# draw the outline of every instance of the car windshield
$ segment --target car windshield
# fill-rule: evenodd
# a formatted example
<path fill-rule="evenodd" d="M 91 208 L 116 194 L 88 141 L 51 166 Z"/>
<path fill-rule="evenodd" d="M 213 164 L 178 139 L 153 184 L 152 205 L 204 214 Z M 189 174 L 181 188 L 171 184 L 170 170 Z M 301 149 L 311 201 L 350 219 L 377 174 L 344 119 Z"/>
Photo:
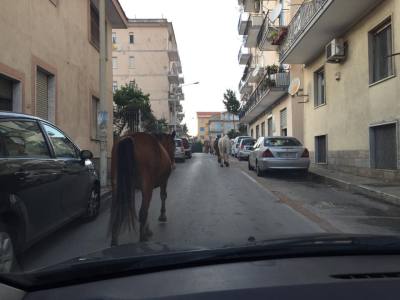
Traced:
<path fill-rule="evenodd" d="M 268 138 L 264 140 L 264 146 L 273 147 L 285 147 L 296 146 L 300 146 L 302 145 L 297 139 L 291 138 Z"/>
<path fill-rule="evenodd" d="M 277 240 L 293 238 L 299 241 L 321 236 L 350 235 L 400 236 L 400 230 L 400 0 L 356 1 L 324 0 L 225 0 L 203 1 L 175 0 L 15 0 L 1 2 L 0 25 L 0 281 L 40 284 L 49 288 L 48 281 L 76 282 L 76 276 L 91 275 L 85 265 L 101 267 L 104 272 L 123 273 L 129 268 L 146 268 L 142 256 L 156 256 L 155 264 L 176 262 L 167 254 L 186 253 L 190 262 L 206 250 L 208 254 L 245 247 L 249 249 Z M 315 242 L 312 249 L 318 255 L 321 243 Z M 161 270 L 154 264 L 148 271 Z M 301 255 L 306 246 L 292 255 Z M 125 265 L 113 266 L 116 261 Z M 298 270 L 306 275 L 309 270 Z"/>

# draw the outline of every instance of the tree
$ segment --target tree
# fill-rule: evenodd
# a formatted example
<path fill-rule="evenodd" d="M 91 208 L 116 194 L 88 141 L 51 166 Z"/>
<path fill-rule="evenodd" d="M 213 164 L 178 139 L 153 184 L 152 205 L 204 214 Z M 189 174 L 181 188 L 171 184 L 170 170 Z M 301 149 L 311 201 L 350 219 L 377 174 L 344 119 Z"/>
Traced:
<path fill-rule="evenodd" d="M 235 131 L 237 130 L 231 129 L 233 130 L 230 130 L 227 134 L 230 139 L 233 139 L 237 137 L 238 135 L 239 137 L 239 132 Z"/>
<path fill-rule="evenodd" d="M 224 98 L 223 102 L 225 106 L 228 113 L 232 114 L 233 118 L 233 123 L 235 129 L 235 115 L 236 117 L 239 113 L 240 107 L 240 103 L 237 99 L 235 92 L 233 90 L 227 89 L 225 93 L 224 94 Z"/>
<path fill-rule="evenodd" d="M 184 125 L 183 123 L 182 130 L 183 134 L 187 136 L 188 134 L 188 128 L 186 122 Z"/>
<path fill-rule="evenodd" d="M 152 112 L 150 103 L 149 94 L 144 94 L 135 82 L 134 83 L 125 85 L 116 90 L 113 97 L 114 103 L 114 133 L 119 137 L 124 129 L 124 128 L 128 127 L 129 130 L 133 131 L 135 130 L 134 126 L 138 126 L 139 118 L 139 114 L 141 119 L 144 130 L 150 132 L 164 132 L 166 127 L 167 127 L 165 119 L 157 120 Z"/>
<path fill-rule="evenodd" d="M 243 135 L 247 135 L 247 126 L 245 124 L 241 123 L 240 122 L 239 127 L 238 129 L 240 134 Z"/>

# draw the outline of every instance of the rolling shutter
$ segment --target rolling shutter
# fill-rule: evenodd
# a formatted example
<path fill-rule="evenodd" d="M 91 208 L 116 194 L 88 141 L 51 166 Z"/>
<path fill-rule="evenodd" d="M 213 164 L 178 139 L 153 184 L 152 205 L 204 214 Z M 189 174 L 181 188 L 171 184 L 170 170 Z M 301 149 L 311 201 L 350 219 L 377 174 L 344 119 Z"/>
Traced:
<path fill-rule="evenodd" d="M 49 105 L 48 84 L 48 75 L 38 70 L 37 72 L 36 85 L 36 115 L 39 117 L 47 120 L 49 115 Z"/>
<path fill-rule="evenodd" d="M 280 123 L 281 129 L 287 128 L 287 109 L 282 109 L 284 110 L 280 111 Z"/>

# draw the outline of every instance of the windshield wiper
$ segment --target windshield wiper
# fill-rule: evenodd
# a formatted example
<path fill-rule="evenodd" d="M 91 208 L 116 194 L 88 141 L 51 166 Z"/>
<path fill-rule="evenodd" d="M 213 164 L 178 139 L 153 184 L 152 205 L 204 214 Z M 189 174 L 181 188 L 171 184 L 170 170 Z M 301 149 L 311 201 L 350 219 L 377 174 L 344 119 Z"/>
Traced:
<path fill-rule="evenodd" d="M 215 249 L 196 250 L 155 254 L 130 257 L 107 258 L 100 255 L 78 258 L 35 272 L 28 273 L 23 276 L 25 288 L 32 290 L 46 288 L 109 278 L 189 267 L 234 262 L 300 257 L 351 255 L 400 254 L 400 238 L 395 236 L 320 234 L 322 235 L 252 242 L 239 247 L 231 247 Z M 13 280 L 17 280 L 17 276 L 12 276 Z"/>

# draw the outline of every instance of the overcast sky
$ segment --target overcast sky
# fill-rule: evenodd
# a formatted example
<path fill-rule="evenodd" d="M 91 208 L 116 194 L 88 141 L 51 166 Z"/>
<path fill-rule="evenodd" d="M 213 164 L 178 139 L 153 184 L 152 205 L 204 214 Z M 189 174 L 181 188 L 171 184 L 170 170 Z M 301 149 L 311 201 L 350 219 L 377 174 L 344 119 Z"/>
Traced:
<path fill-rule="evenodd" d="M 237 27 L 239 15 L 237 1 L 231 0 L 119 0 L 129 18 L 166 18 L 173 23 L 185 79 L 185 83 L 200 81 L 199 85 L 184 87 L 185 99 L 183 103 L 184 111 L 186 116 L 184 120 L 188 125 L 190 134 L 197 134 L 196 111 L 220 111 L 225 110 L 222 101 L 224 91 L 228 88 L 236 91 L 243 69 L 238 64 L 237 56 L 241 42 L 241 39 L 237 32 Z"/>

